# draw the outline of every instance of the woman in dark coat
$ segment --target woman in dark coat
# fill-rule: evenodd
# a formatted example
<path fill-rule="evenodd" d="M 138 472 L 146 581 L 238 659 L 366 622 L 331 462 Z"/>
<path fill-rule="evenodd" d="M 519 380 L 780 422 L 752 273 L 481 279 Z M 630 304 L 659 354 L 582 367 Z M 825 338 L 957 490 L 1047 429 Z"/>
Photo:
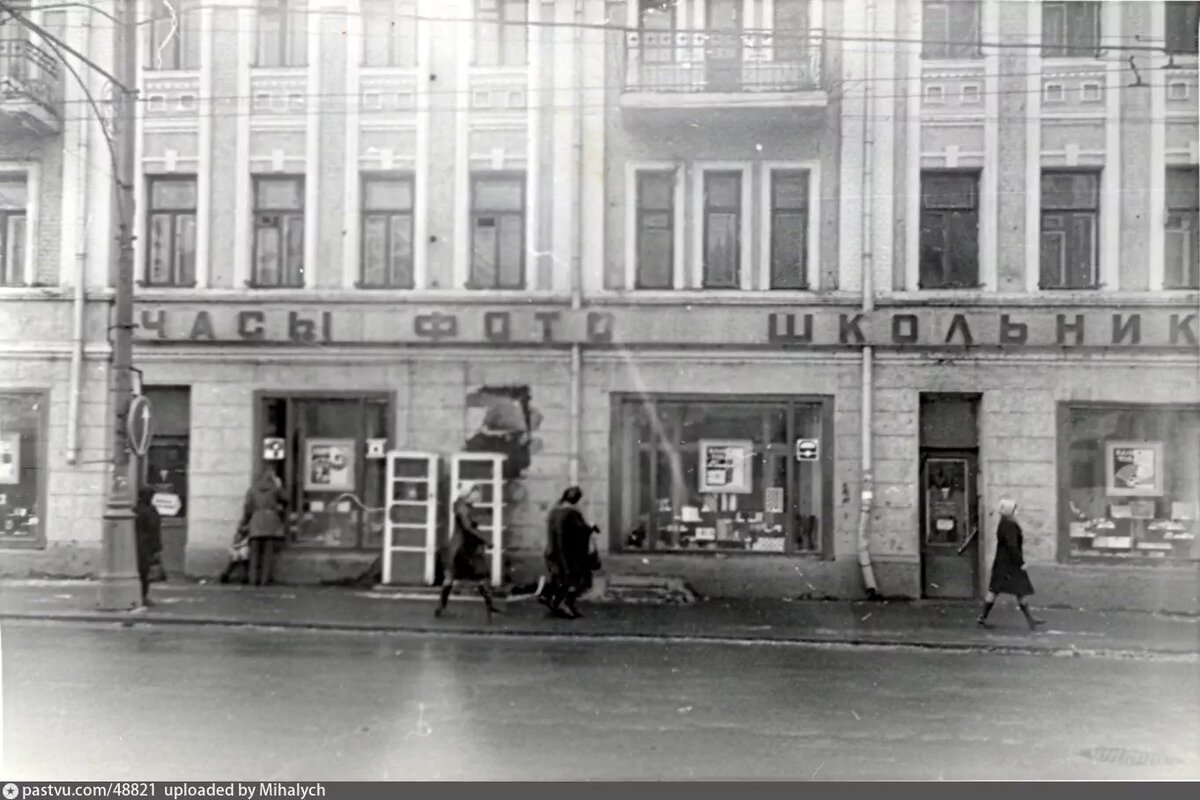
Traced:
<path fill-rule="evenodd" d="M 583 616 L 575 606 L 577 599 L 591 587 L 592 577 L 591 536 L 597 529 L 586 522 L 578 506 L 584 495 L 579 487 L 573 486 L 564 492 L 559 502 L 550 512 L 547 519 L 547 542 L 545 560 L 550 578 L 541 600 L 547 605 L 551 615 L 577 619 Z M 561 608 L 564 604 L 567 610 L 564 614 Z"/>
<path fill-rule="evenodd" d="M 287 502 L 279 479 L 270 467 L 266 467 L 246 494 L 244 505 L 244 515 L 248 520 L 248 537 L 250 545 L 250 557 L 249 580 L 252 585 L 266 585 L 273 582 L 275 557 L 285 537 L 283 515 Z"/>
<path fill-rule="evenodd" d="M 485 603 L 489 623 L 493 614 L 501 613 L 495 605 L 489 588 L 490 568 L 485 551 L 488 541 L 474 518 L 474 504 L 479 498 L 479 489 L 471 485 L 454 500 L 453 509 L 456 543 L 454 547 L 449 573 L 445 577 L 435 615 L 442 616 L 456 582 L 474 582 Z"/>
<path fill-rule="evenodd" d="M 153 605 L 148 596 L 150 582 L 149 577 L 150 570 L 161 551 L 161 516 L 152 504 L 153 490 L 146 488 L 139 489 L 136 505 L 133 510 L 136 538 L 136 560 L 141 589 L 142 605 L 147 606 Z"/>
<path fill-rule="evenodd" d="M 1015 517 L 1016 502 L 1007 498 L 1000 501 L 998 508 L 1001 518 L 997 530 L 997 547 L 993 563 L 988 592 L 978 622 L 979 626 L 987 628 L 991 627 L 986 620 L 999 594 L 1009 594 L 1014 595 L 1030 629 L 1034 630 L 1044 622 L 1032 616 L 1025 599 L 1035 592 L 1024 567 L 1022 530 Z"/>

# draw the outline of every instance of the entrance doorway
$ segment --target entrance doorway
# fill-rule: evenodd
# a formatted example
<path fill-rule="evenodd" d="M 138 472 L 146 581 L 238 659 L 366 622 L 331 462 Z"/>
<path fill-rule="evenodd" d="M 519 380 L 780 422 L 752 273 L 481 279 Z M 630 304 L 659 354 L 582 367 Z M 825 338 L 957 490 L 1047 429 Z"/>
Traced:
<path fill-rule="evenodd" d="M 920 545 L 923 598 L 972 599 L 979 594 L 979 485 L 978 418 L 979 396 L 972 394 L 922 394 L 920 405 Z"/>
<path fill-rule="evenodd" d="M 140 462 L 142 485 L 154 491 L 155 495 L 166 502 L 157 505 L 161 516 L 162 564 L 168 575 L 185 573 L 186 569 L 187 522 L 189 502 L 188 485 L 190 438 L 190 388 L 186 386 L 147 386 L 144 392 L 151 404 L 153 435 L 148 452 Z"/>
<path fill-rule="evenodd" d="M 706 80 L 708 91 L 735 91 L 741 86 L 742 54 L 742 0 L 708 0 L 706 12 L 707 41 L 705 50 Z"/>

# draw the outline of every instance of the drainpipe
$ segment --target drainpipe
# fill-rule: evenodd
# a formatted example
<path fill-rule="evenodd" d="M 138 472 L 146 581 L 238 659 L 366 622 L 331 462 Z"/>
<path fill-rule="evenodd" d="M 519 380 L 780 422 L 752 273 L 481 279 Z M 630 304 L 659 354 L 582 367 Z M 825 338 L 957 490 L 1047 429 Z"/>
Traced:
<path fill-rule="evenodd" d="M 80 431 L 81 400 L 84 362 L 88 247 L 89 189 L 90 182 L 91 120 L 85 115 L 80 125 L 79 141 L 76 153 L 78 166 L 77 174 L 81 183 L 75 275 L 74 281 L 72 351 L 70 366 L 70 379 L 68 401 L 67 464 L 71 466 L 78 464 L 81 450 Z M 82 17 L 83 41 L 81 45 L 83 53 L 89 53 L 91 41 L 91 11 L 85 11 Z"/>
<path fill-rule="evenodd" d="M 583 206 L 585 179 L 584 148 L 584 94 L 582 53 L 584 44 L 583 22 L 585 17 L 583 0 L 574 0 L 574 18 L 578 24 L 573 29 L 576 124 L 575 139 L 575 163 L 576 175 L 573 246 L 571 257 L 571 310 L 578 312 L 582 307 L 582 286 Z M 568 471 L 570 485 L 578 485 L 580 478 L 582 439 L 582 346 L 577 342 L 571 347 L 570 378 L 570 453 Z"/>
<path fill-rule="evenodd" d="M 866 28 L 869 32 L 865 45 L 862 177 L 861 183 L 862 213 L 862 280 L 862 312 L 867 315 L 874 310 L 873 215 L 874 178 L 873 173 L 873 99 L 872 90 L 874 47 L 873 35 L 876 18 L 875 0 L 867 0 L 865 8 Z M 873 347 L 867 344 L 862 348 L 861 377 L 861 487 L 860 512 L 857 536 L 857 551 L 864 587 L 868 598 L 877 599 L 878 593 L 869 548 L 872 512 L 874 503 L 873 454 Z"/>

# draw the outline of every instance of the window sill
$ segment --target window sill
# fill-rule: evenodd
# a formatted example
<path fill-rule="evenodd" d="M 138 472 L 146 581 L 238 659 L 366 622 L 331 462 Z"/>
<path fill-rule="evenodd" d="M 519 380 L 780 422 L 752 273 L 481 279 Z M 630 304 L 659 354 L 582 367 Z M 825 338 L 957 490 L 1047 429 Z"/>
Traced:
<path fill-rule="evenodd" d="M 164 78 L 187 77 L 198 76 L 200 71 L 200 67 L 172 68 L 158 68 L 150 66 L 146 66 L 142 68 L 147 77 L 151 76 Z"/>
<path fill-rule="evenodd" d="M 1193 306 L 1198 298 L 1196 292 L 1174 291 L 1168 293 L 1156 290 L 1113 292 L 1090 290 L 1039 290 L 1032 292 L 998 292 L 984 287 L 976 290 L 943 290 L 901 291 L 877 295 L 875 299 L 878 306 L 914 305 L 976 307 L 1045 306 L 1077 306 L 1090 308 L 1121 307 L 1132 305 L 1155 306 Z"/>
<path fill-rule="evenodd" d="M 819 551 L 785 552 L 745 550 L 730 548 L 719 548 L 666 550 L 610 549 L 608 555 L 612 557 L 639 558 L 680 556 L 685 557 L 706 557 L 710 558 L 721 557 L 751 558 L 764 557 L 818 560 L 828 560 L 829 556 Z"/>
<path fill-rule="evenodd" d="M 140 290 L 158 291 L 187 290 L 193 290 L 198 288 L 198 284 L 194 283 L 182 284 L 154 284 L 139 280 L 135 282 L 136 288 Z"/>
<path fill-rule="evenodd" d="M 765 306 L 802 304 L 811 306 L 856 304 L 861 301 L 861 294 L 857 292 L 830 290 L 718 290 L 684 289 L 652 290 L 648 289 L 618 289 L 584 295 L 585 302 L 593 305 L 618 304 L 641 305 L 761 305 Z"/>

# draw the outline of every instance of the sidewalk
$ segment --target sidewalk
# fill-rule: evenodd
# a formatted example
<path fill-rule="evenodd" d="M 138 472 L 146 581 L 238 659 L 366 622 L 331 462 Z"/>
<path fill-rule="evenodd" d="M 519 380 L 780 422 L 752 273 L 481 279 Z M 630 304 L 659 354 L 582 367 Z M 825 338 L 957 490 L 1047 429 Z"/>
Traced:
<path fill-rule="evenodd" d="M 691 605 L 580 604 L 585 618 L 572 621 L 548 618 L 544 608 L 531 599 L 511 600 L 501 605 L 507 612 L 489 625 L 478 599 L 454 598 L 445 618 L 433 617 L 434 597 L 339 587 L 254 587 L 201 584 L 156 584 L 151 595 L 157 605 L 141 611 L 117 613 L 95 611 L 98 584 L 87 581 L 0 581 L 0 618 L 150 624 L 265 626 L 327 630 L 511 636 L 556 636 L 663 640 L 866 645 L 1040 654 L 1186 658 L 1200 660 L 1200 619 L 1136 613 L 1048 609 L 1034 610 L 1047 624 L 1031 634 L 1011 598 L 1003 598 L 992 613 L 993 630 L 979 629 L 974 623 L 979 608 L 973 603 L 919 601 L 882 603 L 763 600 L 703 600 Z"/>

